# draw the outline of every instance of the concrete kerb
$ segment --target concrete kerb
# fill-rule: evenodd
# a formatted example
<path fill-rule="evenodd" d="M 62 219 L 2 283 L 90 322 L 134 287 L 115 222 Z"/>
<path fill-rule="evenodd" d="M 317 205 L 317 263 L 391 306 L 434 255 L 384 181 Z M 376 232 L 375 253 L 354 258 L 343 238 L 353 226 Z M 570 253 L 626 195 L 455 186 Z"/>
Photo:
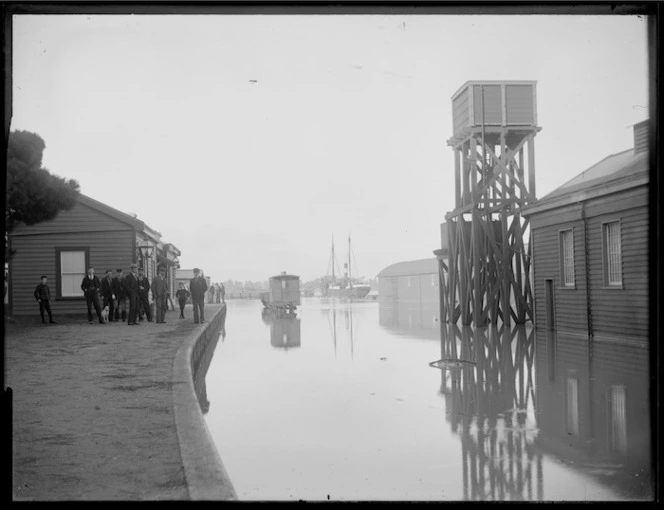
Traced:
<path fill-rule="evenodd" d="M 173 402 L 175 422 L 183 467 L 190 500 L 236 500 L 237 496 L 207 427 L 195 392 L 192 367 L 192 358 L 195 348 L 207 341 L 209 335 L 217 335 L 221 327 L 221 321 L 224 316 L 222 307 L 210 321 L 197 327 L 184 341 L 177 352 L 173 364 Z"/>

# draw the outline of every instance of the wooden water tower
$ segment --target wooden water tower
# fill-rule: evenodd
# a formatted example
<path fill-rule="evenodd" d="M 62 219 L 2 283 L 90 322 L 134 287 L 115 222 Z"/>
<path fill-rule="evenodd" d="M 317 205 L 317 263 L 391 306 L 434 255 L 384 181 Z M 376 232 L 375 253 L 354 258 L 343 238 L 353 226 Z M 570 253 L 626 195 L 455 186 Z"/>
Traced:
<path fill-rule="evenodd" d="M 527 220 L 521 217 L 520 208 L 535 200 L 535 164 L 534 137 L 541 128 L 537 127 L 536 104 L 536 81 L 468 81 L 452 96 L 454 136 L 446 142 L 455 152 L 455 209 L 445 216 L 446 222 L 441 225 L 442 250 L 437 250 L 441 271 L 441 305 L 445 313 L 440 317 L 451 324 L 461 319 L 463 325 L 485 326 L 489 323 L 522 324 L 533 319 L 533 297 L 531 285 L 531 267 L 530 244 L 523 241 L 529 231 Z"/>

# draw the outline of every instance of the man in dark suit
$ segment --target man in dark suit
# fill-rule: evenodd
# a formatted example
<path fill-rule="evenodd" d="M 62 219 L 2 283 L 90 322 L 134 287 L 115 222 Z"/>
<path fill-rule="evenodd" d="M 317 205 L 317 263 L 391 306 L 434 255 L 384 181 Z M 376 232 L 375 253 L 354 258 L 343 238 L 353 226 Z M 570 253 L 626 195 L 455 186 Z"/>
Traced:
<path fill-rule="evenodd" d="M 138 315 L 139 299 L 139 289 L 137 269 L 137 264 L 133 263 L 130 266 L 131 271 L 124 279 L 124 288 L 129 304 L 129 311 L 127 319 L 127 325 L 138 325 L 137 319 Z"/>
<path fill-rule="evenodd" d="M 165 276 L 166 270 L 165 266 L 160 266 L 158 270 L 158 275 L 153 278 L 152 285 L 152 293 L 155 306 L 156 323 L 165 323 L 165 313 L 167 308 L 168 286 Z"/>
<path fill-rule="evenodd" d="M 106 270 L 106 276 L 101 282 L 101 295 L 103 299 L 102 308 L 108 306 L 109 308 L 108 321 L 110 322 L 114 321 L 115 295 L 113 289 L 113 285 L 112 270 Z"/>
<path fill-rule="evenodd" d="M 139 317 L 139 321 L 143 321 L 143 315 L 146 314 L 148 322 L 152 322 L 152 314 L 148 294 L 150 290 L 150 284 L 144 273 L 144 270 L 142 267 L 138 269 L 139 311 L 138 312 Z"/>
<path fill-rule="evenodd" d="M 205 293 L 207 289 L 207 284 L 204 278 L 200 275 L 200 271 L 198 268 L 194 268 L 194 277 L 190 281 L 190 288 L 192 303 L 193 303 L 194 319 L 194 323 L 201 323 L 205 322 L 204 315 Z"/>
<path fill-rule="evenodd" d="M 35 297 L 39 303 L 40 307 L 40 311 L 41 319 L 42 323 L 46 323 L 45 319 L 44 312 L 47 311 L 49 318 L 49 322 L 53 324 L 57 323 L 53 319 L 52 313 L 50 305 L 50 290 L 47 284 L 47 276 L 41 276 L 41 282 L 36 288 L 34 292 Z"/>
<path fill-rule="evenodd" d="M 100 282 L 98 278 L 94 273 L 94 267 L 89 267 L 87 275 L 82 279 L 81 289 L 83 290 L 86 300 L 88 317 L 88 321 L 91 325 L 93 322 L 93 318 L 91 310 L 91 307 L 94 306 L 100 325 L 105 323 L 102 317 L 99 299 Z"/>
<path fill-rule="evenodd" d="M 126 320 L 126 294 L 124 288 L 124 278 L 122 269 L 117 269 L 115 279 L 114 277 L 112 287 L 116 302 L 115 303 L 115 310 L 114 319 L 117 321 L 122 320 L 122 321 Z"/>

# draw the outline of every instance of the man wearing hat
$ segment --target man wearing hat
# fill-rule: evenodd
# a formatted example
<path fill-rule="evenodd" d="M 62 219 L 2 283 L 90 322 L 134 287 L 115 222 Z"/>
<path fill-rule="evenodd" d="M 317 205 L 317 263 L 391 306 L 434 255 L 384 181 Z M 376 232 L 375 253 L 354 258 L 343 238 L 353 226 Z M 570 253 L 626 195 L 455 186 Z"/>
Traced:
<path fill-rule="evenodd" d="M 153 278 L 152 285 L 152 291 L 155 307 L 156 323 L 165 323 L 165 313 L 167 306 L 168 285 L 165 276 L 166 269 L 163 265 L 158 268 L 158 275 Z"/>
<path fill-rule="evenodd" d="M 139 301 L 139 309 L 138 313 L 139 317 L 139 321 L 143 321 L 144 313 L 147 317 L 148 322 L 152 322 L 152 313 L 149 302 L 148 294 L 150 290 L 150 284 L 147 278 L 143 267 L 138 267 Z"/>
<path fill-rule="evenodd" d="M 116 299 L 115 308 L 114 320 L 117 321 L 121 320 L 126 321 L 126 295 L 124 287 L 123 269 L 116 269 L 116 275 L 113 279 L 112 286 L 113 293 Z"/>
<path fill-rule="evenodd" d="M 139 287 L 137 269 L 137 264 L 133 263 L 130 265 L 131 273 L 124 278 L 124 286 L 129 303 L 129 311 L 127 321 L 127 325 L 138 325 L 137 319 L 138 315 L 139 297 Z"/>
<path fill-rule="evenodd" d="M 190 281 L 190 289 L 194 315 L 194 323 L 200 323 L 205 322 L 204 315 L 204 309 L 205 293 L 207 289 L 207 284 L 204 278 L 200 274 L 200 268 L 194 268 L 194 277 Z"/>

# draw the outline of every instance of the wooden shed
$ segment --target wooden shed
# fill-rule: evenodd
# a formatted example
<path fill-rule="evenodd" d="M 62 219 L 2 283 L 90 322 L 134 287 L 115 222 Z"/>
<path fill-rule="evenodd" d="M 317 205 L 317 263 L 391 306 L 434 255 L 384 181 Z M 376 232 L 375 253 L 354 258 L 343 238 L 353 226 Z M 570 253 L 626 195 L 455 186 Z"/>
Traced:
<path fill-rule="evenodd" d="M 588 334 L 595 337 L 648 338 L 648 211 L 649 161 L 647 144 L 639 143 L 633 148 L 607 157 L 536 202 L 522 209 L 522 214 L 531 220 L 535 298 L 535 321 L 537 327 Z M 634 126 L 636 140 L 641 140 L 647 120 Z"/>
<path fill-rule="evenodd" d="M 79 286 L 89 266 L 93 266 L 98 277 L 103 278 L 107 269 L 123 269 L 126 275 L 132 262 L 144 267 L 150 280 L 156 273 L 156 265 L 161 256 L 176 265 L 179 252 L 173 245 L 164 245 L 160 239 L 161 234 L 151 229 L 136 217 L 122 212 L 80 193 L 76 204 L 70 211 L 62 211 L 52 220 L 29 226 L 20 223 L 9 236 L 9 246 L 12 253 L 9 270 L 9 298 L 10 315 L 39 315 L 33 292 L 42 275 L 47 275 L 52 299 L 51 305 L 54 315 L 86 313 L 85 299 Z"/>
<path fill-rule="evenodd" d="M 270 292 L 268 304 L 272 307 L 279 308 L 294 308 L 300 304 L 300 287 L 299 276 L 291 275 L 282 272 L 282 274 L 269 278 L 269 286 Z"/>

